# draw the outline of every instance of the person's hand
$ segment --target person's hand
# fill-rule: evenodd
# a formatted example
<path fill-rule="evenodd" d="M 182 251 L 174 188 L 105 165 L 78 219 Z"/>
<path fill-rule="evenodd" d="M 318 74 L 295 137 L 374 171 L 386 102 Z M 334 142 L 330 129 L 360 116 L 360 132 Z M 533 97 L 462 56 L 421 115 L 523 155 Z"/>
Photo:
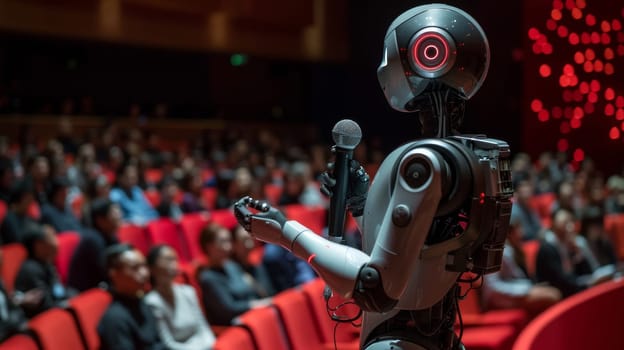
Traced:
<path fill-rule="evenodd" d="M 42 300 L 44 295 L 44 291 L 38 288 L 36 288 L 25 292 L 21 292 L 17 293 L 14 297 L 14 301 L 17 305 L 22 306 L 28 308 L 36 307 L 40 304 Z"/>
<path fill-rule="evenodd" d="M 362 215 L 366 201 L 370 180 L 369 176 L 361 165 L 355 160 L 351 160 L 349 167 L 349 182 L 347 187 L 346 204 L 347 209 L 350 211 L 353 217 L 357 217 Z M 336 184 L 335 176 L 333 175 L 334 163 L 328 163 L 328 170 L 321 175 L 320 179 L 321 187 L 320 189 L 322 193 L 329 197 L 333 196 L 333 190 Z"/>

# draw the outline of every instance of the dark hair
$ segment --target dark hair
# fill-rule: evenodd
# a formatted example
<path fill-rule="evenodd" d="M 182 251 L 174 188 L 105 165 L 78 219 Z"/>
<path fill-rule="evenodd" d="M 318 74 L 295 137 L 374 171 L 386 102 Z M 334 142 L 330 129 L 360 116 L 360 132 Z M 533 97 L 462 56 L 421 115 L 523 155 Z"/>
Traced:
<path fill-rule="evenodd" d="M 46 234 L 44 229 L 42 225 L 36 224 L 28 224 L 22 236 L 22 243 L 26 249 L 29 257 L 34 257 L 34 251 L 36 242 L 45 239 Z"/>
<path fill-rule="evenodd" d="M 602 227 L 604 226 L 604 216 L 600 208 L 596 207 L 592 207 L 590 206 L 585 209 L 582 215 L 580 233 L 586 237 L 587 233 L 589 227 L 595 225 Z"/>
<path fill-rule="evenodd" d="M 59 191 L 70 187 L 70 183 L 66 176 L 59 176 L 52 179 L 52 180 L 49 188 L 47 192 L 48 200 L 52 201 L 54 197 Z"/>
<path fill-rule="evenodd" d="M 26 194 L 33 194 L 34 188 L 32 181 L 28 176 L 15 184 L 11 190 L 8 202 L 9 204 L 13 204 L 18 202 L 22 200 Z"/>
<path fill-rule="evenodd" d="M 220 230 L 226 228 L 219 224 L 213 222 L 204 226 L 201 231 L 199 239 L 200 249 L 205 253 L 207 253 L 206 249 L 206 245 L 214 243 L 216 239 L 217 234 Z"/>
<path fill-rule="evenodd" d="M 13 173 L 14 170 L 12 161 L 9 158 L 2 156 L 0 158 L 0 177 L 3 177 L 5 173 L 9 172 Z"/>
<path fill-rule="evenodd" d="M 95 228 L 97 218 L 107 216 L 111 208 L 115 204 L 107 198 L 97 198 L 91 202 L 90 215 L 92 224 Z"/>
<path fill-rule="evenodd" d="M 126 252 L 136 250 L 133 246 L 129 244 L 114 244 L 114 245 L 107 247 L 104 252 L 105 264 L 107 271 L 114 268 L 118 268 L 120 265 L 120 258 L 122 254 Z"/>
<path fill-rule="evenodd" d="M 151 267 L 155 266 L 156 262 L 161 254 L 164 248 L 171 248 L 169 245 L 165 244 L 158 244 L 160 245 L 155 245 L 151 247 L 146 257 L 146 261 L 148 266 Z"/>

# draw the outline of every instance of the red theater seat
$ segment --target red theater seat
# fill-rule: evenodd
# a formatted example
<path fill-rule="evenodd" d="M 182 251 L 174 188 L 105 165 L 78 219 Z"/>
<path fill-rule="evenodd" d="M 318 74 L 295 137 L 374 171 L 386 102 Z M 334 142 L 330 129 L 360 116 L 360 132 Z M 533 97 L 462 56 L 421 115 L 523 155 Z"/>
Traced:
<path fill-rule="evenodd" d="M 215 344 L 214 345 L 214 350 L 255 350 L 253 340 L 249 331 L 241 327 L 228 327 L 218 336 Z"/>
<path fill-rule="evenodd" d="M 462 342 L 467 350 L 509 350 L 512 348 L 517 332 L 512 326 L 486 326 L 488 327 L 467 328 L 463 330 Z"/>
<path fill-rule="evenodd" d="M 271 184 L 266 184 L 264 187 L 264 191 L 266 199 L 271 205 L 275 206 L 278 204 L 283 191 L 283 187 L 281 185 Z"/>
<path fill-rule="evenodd" d="M 208 188 L 203 188 L 201 194 L 204 204 L 206 207 L 206 209 L 211 210 L 215 209 L 218 193 L 217 189 L 213 187 L 206 187 Z"/>
<path fill-rule="evenodd" d="M 47 311 L 37 316 L 29 321 L 29 328 L 32 330 L 42 349 L 47 350 L 68 350 L 66 349 L 78 350 L 85 349 L 78 329 L 69 312 L 61 309 L 56 308 Z"/>
<path fill-rule="evenodd" d="M 324 343 L 320 334 L 320 330 L 315 327 L 311 327 L 315 322 L 312 310 L 303 292 L 295 289 L 291 289 L 282 292 L 273 298 L 273 303 L 279 313 L 285 329 L 292 350 L 334 349 L 334 342 Z M 359 340 L 348 343 L 336 343 L 337 349 L 346 350 L 350 349 L 359 350 Z"/>
<path fill-rule="evenodd" d="M 7 211 L 7 206 L 6 202 L 2 201 L 0 201 L 0 224 L 2 223 L 6 215 Z"/>
<path fill-rule="evenodd" d="M 289 348 L 285 334 L 275 309 L 271 307 L 264 307 L 251 310 L 238 317 L 235 321 L 235 324 L 245 326 L 251 333 L 257 350 L 288 350 Z"/>
<path fill-rule="evenodd" d="M 528 320 L 528 314 L 523 310 L 518 309 L 500 310 L 494 310 L 483 312 L 480 305 L 478 290 L 473 290 L 466 294 L 465 299 L 461 300 L 459 304 L 462 315 L 462 320 L 465 327 L 495 326 L 504 325 L 510 326 L 516 330 L 516 335 L 525 326 Z"/>
<path fill-rule="evenodd" d="M 546 310 L 538 316 L 522 331 L 514 345 L 513 350 L 540 350 L 544 349 L 553 350 L 624 349 L 624 335 L 622 331 L 624 323 L 623 301 L 624 297 L 624 278 L 617 281 L 607 282 L 578 293 L 563 300 Z"/>
<path fill-rule="evenodd" d="M 101 289 L 91 289 L 80 294 L 69 301 L 69 306 L 68 310 L 72 313 L 78 326 L 81 331 L 82 340 L 87 350 L 95 350 L 99 349 L 100 341 L 97 331 L 97 327 L 102 316 L 108 307 L 112 300 L 111 294 Z"/>
<path fill-rule="evenodd" d="M 323 342 L 327 344 L 333 342 L 334 338 L 334 329 L 336 322 L 331 319 L 327 313 L 326 304 L 323 294 L 325 286 L 325 282 L 319 278 L 302 285 L 302 290 L 305 295 L 313 315 L 314 323 L 319 331 Z M 360 329 L 355 327 L 350 323 L 340 323 L 336 330 L 336 341 L 343 343 L 351 343 L 359 340 Z M 348 308 L 343 311 L 338 312 L 339 315 L 346 315 L 350 316 L 354 315 L 352 308 Z M 338 301 L 334 298 L 341 299 L 337 297 L 332 297 L 331 301 L 331 305 L 335 306 Z"/>
<path fill-rule="evenodd" d="M 58 243 L 59 244 L 58 253 L 56 259 L 56 267 L 62 282 L 66 284 L 68 275 L 70 262 L 74 252 L 76 248 L 80 241 L 80 234 L 76 232 L 70 231 L 69 231 L 58 234 Z"/>
<path fill-rule="evenodd" d="M 307 227 L 314 232 L 321 235 L 326 225 L 326 209 L 320 206 L 308 206 L 296 204 L 294 205 L 290 205 L 284 206 L 284 213 L 288 220 L 295 220 Z"/>
<path fill-rule="evenodd" d="M 145 181 L 149 184 L 154 185 L 159 183 L 163 177 L 163 173 L 162 169 L 154 168 L 150 168 L 152 169 L 147 169 L 144 174 Z"/>
<path fill-rule="evenodd" d="M 181 229 L 189 249 L 190 257 L 193 260 L 202 258 L 203 254 L 199 242 L 199 237 L 202 229 L 209 221 L 207 214 L 203 213 L 193 213 L 189 214 L 186 214 L 181 217 L 180 224 Z"/>
<path fill-rule="evenodd" d="M 232 210 L 230 209 L 221 209 L 219 210 L 215 210 L 210 213 L 210 222 L 214 222 L 231 230 L 235 228 L 239 224 Z"/>
<path fill-rule="evenodd" d="M 147 200 L 151 205 L 151 206 L 155 208 L 159 205 L 161 201 L 161 197 L 160 192 L 154 189 L 149 189 L 143 192 Z"/>
<path fill-rule="evenodd" d="M 545 193 L 533 196 L 530 200 L 530 204 L 533 209 L 535 209 L 542 220 L 546 219 L 550 219 L 552 206 L 556 199 L 556 195 L 550 192 L 549 193 Z"/>
<path fill-rule="evenodd" d="M 617 255 L 620 260 L 624 260 L 624 214 L 611 214 L 605 216 L 604 221 L 605 225 L 605 229 L 612 241 Z"/>
<path fill-rule="evenodd" d="M 3 281 L 6 289 L 9 294 L 12 294 L 14 290 L 14 284 L 16 276 L 23 262 L 27 257 L 27 250 L 19 243 L 12 243 L 0 247 L 2 251 L 2 260 L 3 260 L 1 272 Z"/>
<path fill-rule="evenodd" d="M 530 277 L 534 277 L 536 270 L 537 254 L 539 250 L 540 244 L 539 240 L 530 240 L 532 241 L 527 241 L 523 243 L 522 248 L 525 254 L 526 263 L 527 271 Z"/>
<path fill-rule="evenodd" d="M 12 336 L 1 343 L 0 344 L 0 350 L 39 350 L 36 341 L 32 338 L 26 335 L 22 334 L 19 334 Z"/>
<path fill-rule="evenodd" d="M 181 238 L 182 238 L 177 226 L 170 218 L 161 218 L 147 223 L 147 230 L 148 236 L 153 244 L 166 244 L 173 248 L 177 253 L 181 262 L 189 262 L 188 254 Z"/>
<path fill-rule="evenodd" d="M 149 252 L 150 242 L 144 228 L 135 225 L 129 224 L 125 224 L 121 226 L 118 232 L 118 238 L 120 242 L 130 244 L 140 251 L 145 255 Z"/>

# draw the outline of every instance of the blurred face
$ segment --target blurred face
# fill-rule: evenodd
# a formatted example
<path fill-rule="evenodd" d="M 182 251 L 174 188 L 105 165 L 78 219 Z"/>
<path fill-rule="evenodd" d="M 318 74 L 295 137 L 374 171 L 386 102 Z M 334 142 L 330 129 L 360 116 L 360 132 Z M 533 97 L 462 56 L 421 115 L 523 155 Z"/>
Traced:
<path fill-rule="evenodd" d="M 573 236 L 574 234 L 575 226 L 574 219 L 571 213 L 564 211 L 559 211 L 555 216 L 553 220 L 552 229 L 557 236 L 560 240 L 564 240 Z"/>
<path fill-rule="evenodd" d="M 215 240 L 207 245 L 206 250 L 212 262 L 213 261 L 222 261 L 230 257 L 233 248 L 232 244 L 231 235 L 229 231 L 224 228 L 218 230 L 215 236 Z"/>
<path fill-rule="evenodd" d="M 514 246 L 518 246 L 521 244 L 523 235 L 524 234 L 522 226 L 518 223 L 515 224 L 511 225 L 510 226 L 508 236 L 509 243 Z"/>
<path fill-rule="evenodd" d="M 37 242 L 35 249 L 35 253 L 38 259 L 50 263 L 54 263 L 58 252 L 58 241 L 55 230 L 49 226 L 44 226 L 43 231 L 44 229 L 45 234 L 44 239 Z"/>
<path fill-rule="evenodd" d="M 533 195 L 533 186 L 527 181 L 522 181 L 518 186 L 516 190 L 516 199 L 521 203 L 528 203 L 528 202 Z"/>
<path fill-rule="evenodd" d="M 47 159 L 42 157 L 39 157 L 35 162 L 32 170 L 32 174 L 34 178 L 38 180 L 46 178 L 49 176 L 49 165 Z"/>
<path fill-rule="evenodd" d="M 116 204 L 112 204 L 106 216 L 98 219 L 98 229 L 104 233 L 111 236 L 116 235 L 116 234 L 122 223 L 122 215 L 120 207 Z"/>
<path fill-rule="evenodd" d="M 157 286 L 158 285 L 163 285 L 172 283 L 175 278 L 179 273 L 178 258 L 176 252 L 172 248 L 168 247 L 163 247 L 160 251 L 159 255 L 154 265 L 150 268 L 150 272 Z"/>
<path fill-rule="evenodd" d="M 122 185 L 127 188 L 130 188 L 136 186 L 138 182 L 138 172 L 136 167 L 134 166 L 127 166 L 124 172 L 123 181 Z"/>
<path fill-rule="evenodd" d="M 235 237 L 236 239 L 233 245 L 233 253 L 239 261 L 246 262 L 248 256 L 251 251 L 255 246 L 255 242 L 251 235 L 242 227 L 238 226 L 235 232 Z"/>
<path fill-rule="evenodd" d="M 113 268 L 109 271 L 112 284 L 117 292 L 123 295 L 134 296 L 139 296 L 144 292 L 149 278 L 149 271 L 146 265 L 145 259 L 139 250 L 131 250 L 122 253 L 120 257 L 119 266 Z"/>

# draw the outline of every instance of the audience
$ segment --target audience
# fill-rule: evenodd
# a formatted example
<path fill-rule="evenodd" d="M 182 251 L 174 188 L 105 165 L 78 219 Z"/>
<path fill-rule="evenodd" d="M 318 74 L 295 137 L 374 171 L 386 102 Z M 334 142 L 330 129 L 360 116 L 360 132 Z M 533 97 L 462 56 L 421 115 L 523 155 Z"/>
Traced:
<path fill-rule="evenodd" d="M 580 234 L 584 237 L 589 248 L 595 260 L 596 267 L 617 264 L 617 257 L 612 243 L 604 229 L 604 221 L 603 216 L 599 209 L 595 208 L 587 208 L 582 215 Z"/>
<path fill-rule="evenodd" d="M 208 206 L 203 201 L 202 196 L 203 180 L 200 172 L 196 170 L 190 171 L 185 174 L 182 180 L 182 189 L 184 192 L 181 204 L 180 205 L 181 210 L 185 213 L 192 213 L 206 210 Z"/>
<path fill-rule="evenodd" d="M 48 202 L 43 204 L 41 208 L 41 218 L 42 222 L 50 225 L 59 233 L 71 231 L 82 233 L 84 229 L 78 220 L 74 215 L 72 211 L 68 209 L 67 200 L 69 185 L 69 181 L 63 177 L 57 177 L 52 180 L 49 189 Z"/>
<path fill-rule="evenodd" d="M 118 243 L 117 234 L 119 228 L 121 224 L 121 212 L 118 205 L 107 199 L 102 198 L 96 200 L 91 203 L 91 220 L 93 223 L 93 229 L 87 231 L 83 234 L 79 243 L 71 259 L 68 280 L 68 285 L 80 291 L 84 291 L 88 289 L 96 287 L 102 282 L 106 281 L 107 276 L 102 252 L 108 247 Z"/>
<path fill-rule="evenodd" d="M 317 277 L 314 271 L 307 262 L 296 257 L 295 255 L 279 245 L 266 243 L 262 263 L 266 268 L 277 293 L 287 289 L 300 285 Z"/>
<path fill-rule="evenodd" d="M 579 242 L 576 238 L 574 218 L 573 214 L 565 209 L 559 209 L 553 214 L 552 229 L 546 232 L 540 246 L 537 257 L 536 274 L 538 282 L 545 282 L 559 289 L 564 297 L 574 294 L 591 286 L 602 282 L 610 278 L 610 276 L 593 275 L 590 261 L 591 257 L 586 255 L 587 250 L 578 244 Z"/>
<path fill-rule="evenodd" d="M 27 326 L 27 319 L 22 308 L 33 308 L 40 304 L 43 297 L 43 292 L 38 289 L 34 289 L 24 292 L 17 292 L 13 295 L 9 295 L 4 285 L 4 281 L 0 280 L 0 342 L 17 333 L 26 330 Z M 1 248 L 0 250 L 0 270 L 4 262 Z"/>
<path fill-rule="evenodd" d="M 124 220 L 137 225 L 144 225 L 149 221 L 158 218 L 158 214 L 145 197 L 143 191 L 138 185 L 138 170 L 136 166 L 128 162 L 121 167 L 117 175 L 117 186 L 110 191 L 110 199 L 119 205 L 122 211 Z"/>
<path fill-rule="evenodd" d="M 313 206 L 318 205 L 324 205 L 325 201 L 322 196 L 318 184 L 313 180 L 310 165 L 305 162 L 300 161 L 292 164 L 287 174 L 282 195 L 279 201 L 279 205 L 300 204 Z"/>
<path fill-rule="evenodd" d="M 147 261 L 150 271 L 152 291 L 147 294 L 145 301 L 150 307 L 156 319 L 160 337 L 165 346 L 171 350 L 204 350 L 211 349 L 215 341 L 215 337 L 208 325 L 201 310 L 197 295 L 192 286 L 174 283 L 175 277 L 179 274 L 178 265 L 178 260 L 175 250 L 166 245 L 158 245 L 151 248 L 147 256 Z"/>
<path fill-rule="evenodd" d="M 482 290 L 482 300 L 486 309 L 501 309 L 518 308 L 525 309 L 533 317 L 561 299 L 561 293 L 554 287 L 543 285 L 536 285 L 529 276 L 526 263 L 526 257 L 522 248 L 523 236 L 521 221 L 517 218 L 511 222 L 504 250 L 501 271 L 485 275 Z"/>
<path fill-rule="evenodd" d="M 8 204 L 8 211 L 2 222 L 0 228 L 1 244 L 18 243 L 22 241 L 23 232 L 38 223 L 29 215 L 29 210 L 34 201 L 32 182 L 27 178 L 18 182 L 13 189 L 10 196 Z"/>
<path fill-rule="evenodd" d="M 110 292 L 114 298 L 102 317 L 97 328 L 101 343 L 101 350 L 127 349 L 142 350 L 163 350 L 168 349 L 160 338 L 156 320 L 149 307 L 143 297 L 149 281 L 149 273 L 144 256 L 130 245 L 113 245 L 105 250 L 106 262 L 106 268 L 111 284 Z"/>
<path fill-rule="evenodd" d="M 28 257 L 22 264 L 17 275 L 15 282 L 15 290 L 22 292 L 26 292 L 30 290 L 37 289 L 41 291 L 43 295 L 41 301 L 36 305 L 23 305 L 24 313 L 29 319 L 55 306 L 62 306 L 70 296 L 70 294 L 60 281 L 56 268 L 54 264 L 58 250 L 58 242 L 55 230 L 48 226 L 34 226 L 25 232 L 23 241 L 28 253 Z"/>
<path fill-rule="evenodd" d="M 245 272 L 241 266 L 230 258 L 232 251 L 232 242 L 231 233 L 225 228 L 217 224 L 213 223 L 205 227 L 200 234 L 200 246 L 210 263 L 198 270 L 198 280 L 201 287 L 203 302 L 208 320 L 212 325 L 230 325 L 234 318 L 253 308 L 269 305 L 271 301 L 266 292 L 259 288 L 251 275 Z"/>
<path fill-rule="evenodd" d="M 519 222 L 523 228 L 523 239 L 525 240 L 538 239 L 543 230 L 539 215 L 534 208 L 531 207 L 530 201 L 534 194 L 533 191 L 533 186 L 530 181 L 528 174 L 518 174 L 515 183 L 514 202 L 512 206 L 511 219 Z"/>
<path fill-rule="evenodd" d="M 255 247 L 257 241 L 253 239 L 249 232 L 245 230 L 242 226 L 238 225 L 232 232 L 232 239 L 233 243 L 232 254 L 232 259 L 240 265 L 248 274 L 252 276 L 257 285 L 257 288 L 262 288 L 264 291 L 260 294 L 272 296 L 277 293 L 276 292 L 266 267 L 263 263 L 251 262 L 250 259 L 250 254 Z"/>
<path fill-rule="evenodd" d="M 160 188 L 160 202 L 156 209 L 160 217 L 170 218 L 178 222 L 183 213 L 180 207 L 176 201 L 176 196 L 178 192 L 178 187 L 175 180 L 167 178 L 168 179 L 163 180 L 159 186 Z"/>

